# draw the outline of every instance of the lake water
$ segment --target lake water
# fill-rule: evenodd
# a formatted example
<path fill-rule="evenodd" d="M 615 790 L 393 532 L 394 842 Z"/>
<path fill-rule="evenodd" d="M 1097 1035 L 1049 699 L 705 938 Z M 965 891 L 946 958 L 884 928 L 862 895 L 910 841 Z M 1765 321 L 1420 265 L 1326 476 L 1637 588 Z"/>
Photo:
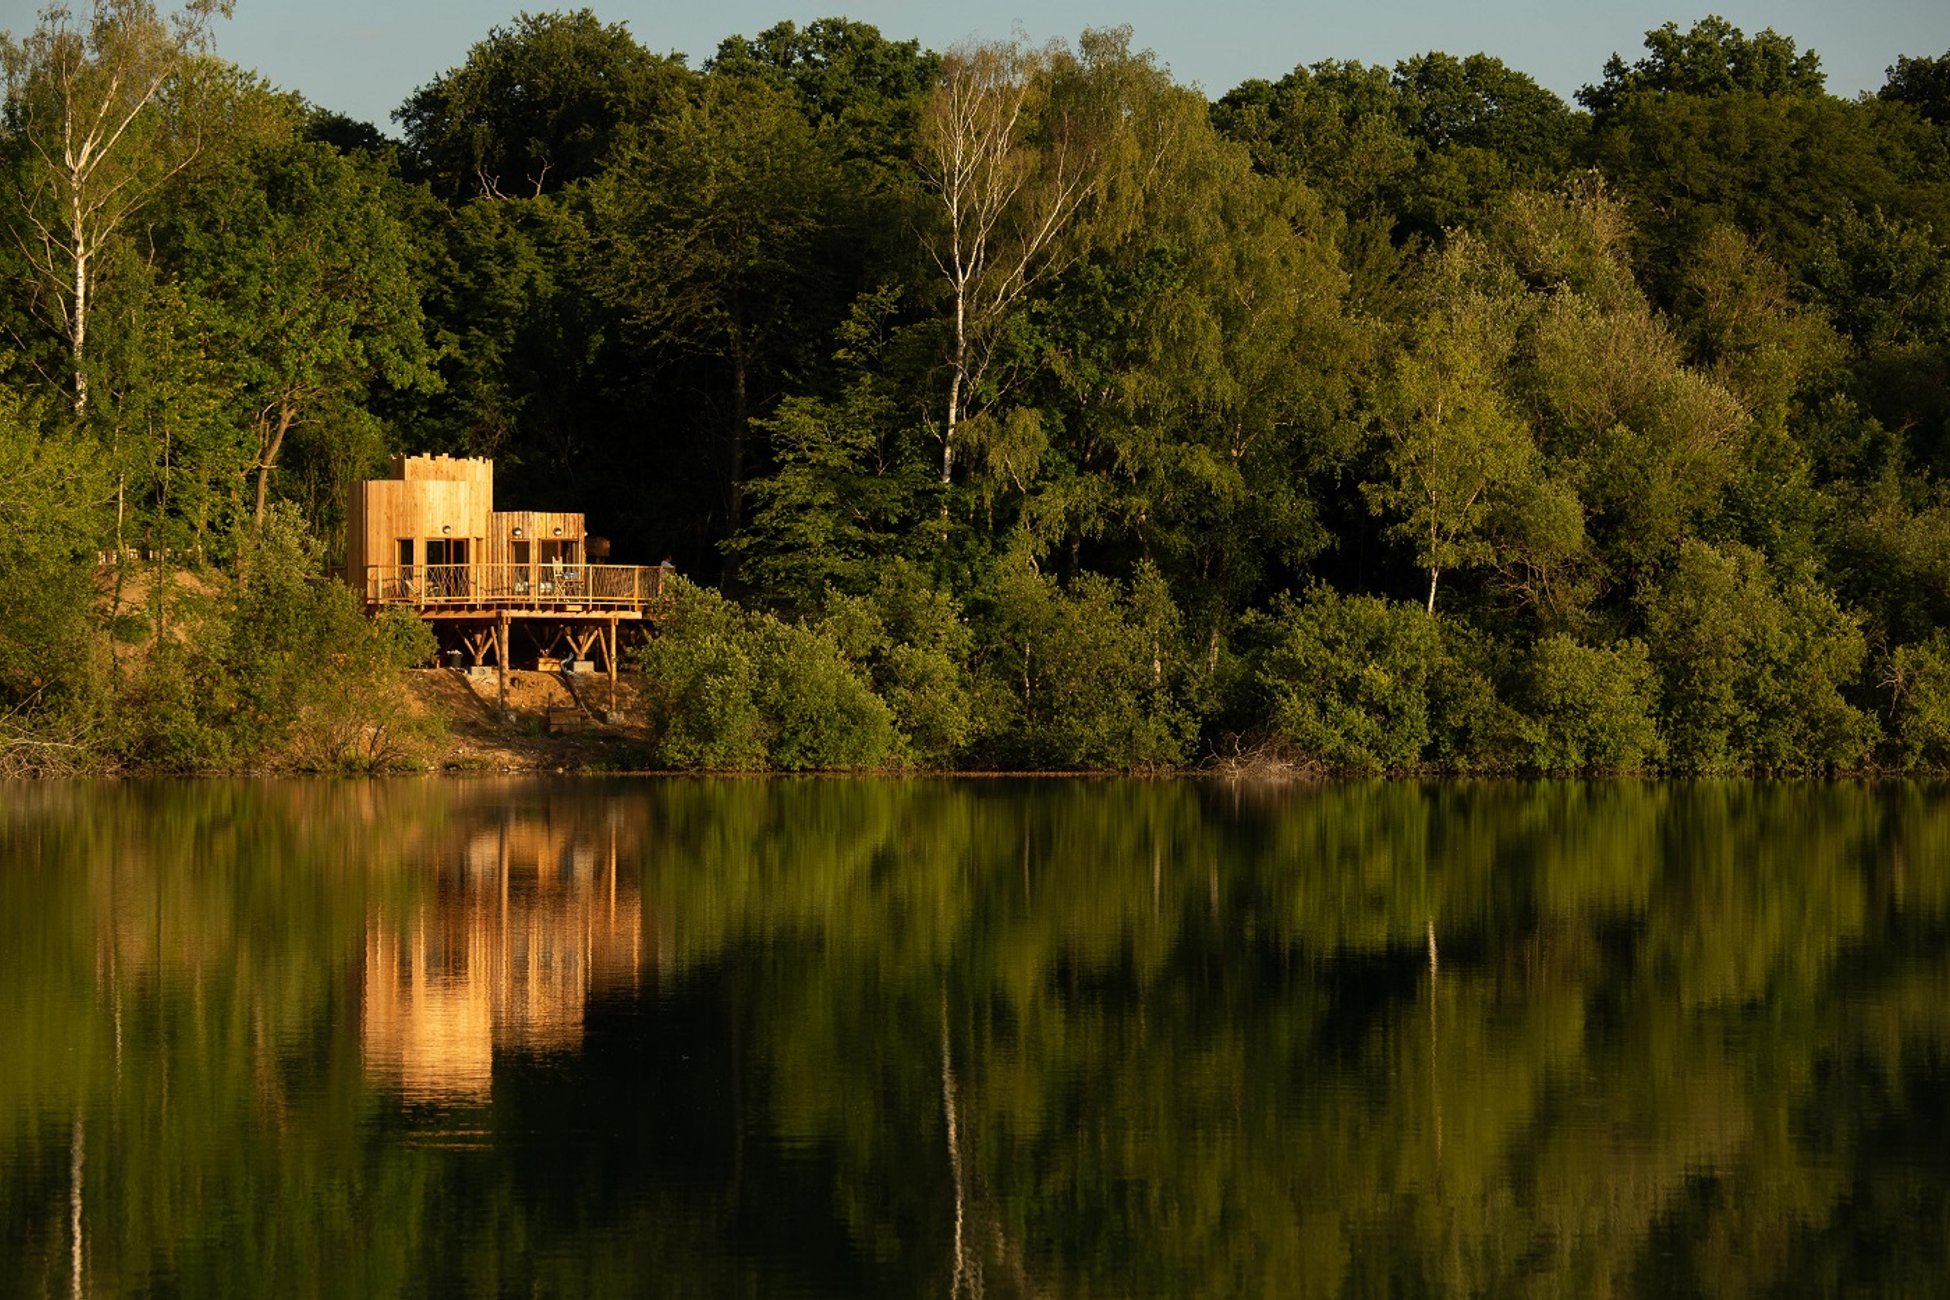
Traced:
<path fill-rule="evenodd" d="M 1380 784 L 1249 792 L 1189 782 L 526 780 L 0 786 L 0 1295 L 758 1295 L 1932 1295 L 1950 1288 L 1950 790 L 1910 785 Z"/>

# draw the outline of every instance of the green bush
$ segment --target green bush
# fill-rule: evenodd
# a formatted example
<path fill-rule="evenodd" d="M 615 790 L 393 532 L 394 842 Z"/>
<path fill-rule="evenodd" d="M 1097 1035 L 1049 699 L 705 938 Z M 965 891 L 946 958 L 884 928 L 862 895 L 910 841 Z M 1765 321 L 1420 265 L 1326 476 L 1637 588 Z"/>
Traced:
<path fill-rule="evenodd" d="M 110 493 L 102 459 L 72 437 L 43 436 L 44 411 L 0 385 L 0 715 L 22 719 L 88 710 L 100 685 L 91 617 L 95 592 L 94 538 L 99 535 L 100 504 Z"/>
<path fill-rule="evenodd" d="M 179 606 L 173 621 L 183 635 L 158 645 L 120 703 L 116 744 L 123 763 L 180 772 L 252 767 L 331 772 L 368 772 L 420 765 L 436 724 L 412 710 L 399 670 L 432 660 L 435 647 L 431 630 L 405 610 L 369 620 L 351 588 L 324 573 L 321 549 L 294 508 L 276 503 L 240 555 L 243 577 L 232 591 Z"/>
<path fill-rule="evenodd" d="M 1429 670 L 1427 688 L 1430 740 L 1423 762 L 1442 771 L 1457 773 L 1506 773 L 1522 769 L 1529 760 L 1525 718 L 1507 701 L 1505 677 L 1509 676 L 1507 644 L 1453 617 L 1444 617 L 1437 621 L 1438 653 Z"/>
<path fill-rule="evenodd" d="M 1562 634 L 1540 640 L 1530 657 L 1527 710 L 1531 740 L 1530 762 L 1535 768 L 1552 772 L 1623 772 L 1640 770 L 1659 760 L 1662 748 L 1653 714 L 1655 682 L 1645 645 L 1631 640 L 1607 647 L 1585 646 Z"/>
<path fill-rule="evenodd" d="M 831 595 L 818 630 L 832 638 L 891 710 L 906 753 L 916 761 L 933 764 L 949 763 L 971 743 L 976 731 L 975 701 L 967 666 L 972 643 L 954 598 L 934 589 L 919 570 L 903 559 L 884 568 L 873 590 L 863 596 Z"/>
<path fill-rule="evenodd" d="M 1272 615 L 1283 630 L 1266 657 L 1259 678 L 1268 698 L 1270 727 L 1276 738 L 1337 771 L 1374 772 L 1411 767 L 1420 761 L 1431 740 L 1429 681 L 1442 650 L 1437 624 L 1421 606 L 1362 596 L 1348 597 L 1317 587 L 1300 603 L 1286 605 Z"/>
<path fill-rule="evenodd" d="M 1898 760 L 1905 767 L 1941 771 L 1950 767 L 1950 635 L 1940 630 L 1924 642 L 1898 647 L 1891 658 L 1892 720 Z"/>
<path fill-rule="evenodd" d="M 1036 570 L 1020 548 L 1004 556 L 988 618 L 983 690 L 993 720 L 986 753 L 996 763 L 1030 768 L 1129 770 L 1184 762 L 1196 724 L 1174 691 L 1183 668 L 1178 612 L 1158 571 L 1144 564 L 1128 587 L 1091 575 L 1064 586 Z"/>
<path fill-rule="evenodd" d="M 114 747 L 118 759 L 129 767 L 170 772 L 222 771 L 238 764 L 239 758 L 233 732 L 238 706 L 236 693 L 220 675 L 213 672 L 200 650 L 171 640 L 156 648 L 118 702 Z"/>
<path fill-rule="evenodd" d="M 898 741 L 891 712 L 862 679 L 832 636 L 783 622 L 767 614 L 745 612 L 715 592 L 679 582 L 671 615 L 637 655 L 656 762 L 675 768 L 719 770 L 844 770 L 885 766 L 898 760 Z"/>
<path fill-rule="evenodd" d="M 892 712 L 857 673 L 830 637 L 762 615 L 753 615 L 758 674 L 757 707 L 768 725 L 769 766 L 786 771 L 853 770 L 886 766 L 895 761 L 898 747 Z"/>
<path fill-rule="evenodd" d="M 748 648 L 743 613 L 716 593 L 677 580 L 670 615 L 636 655 L 644 681 L 643 698 L 654 737 L 656 761 L 672 768 L 760 771 L 766 764 L 766 735 L 756 702 L 757 673 Z"/>
<path fill-rule="evenodd" d="M 1683 772 L 1713 772 L 1739 770 L 1810 771 L 1852 767 L 1864 761 L 1877 739 L 1873 719 L 1848 703 L 1841 692 L 1857 681 L 1867 650 L 1857 619 L 1842 609 L 1834 595 L 1807 577 L 1779 583 L 1761 554 L 1746 547 L 1687 541 L 1664 580 L 1644 597 L 1648 648 L 1660 682 L 1659 716 L 1671 767 Z"/>

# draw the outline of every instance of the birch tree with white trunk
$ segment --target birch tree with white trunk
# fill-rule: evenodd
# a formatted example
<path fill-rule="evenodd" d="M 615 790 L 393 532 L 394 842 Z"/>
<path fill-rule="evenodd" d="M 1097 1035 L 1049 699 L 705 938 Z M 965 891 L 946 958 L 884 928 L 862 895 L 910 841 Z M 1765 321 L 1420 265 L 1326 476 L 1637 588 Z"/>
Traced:
<path fill-rule="evenodd" d="M 94 0 L 82 18 L 63 5 L 49 6 L 27 35 L 0 34 L 0 67 L 6 90 L 4 133 L 15 195 L 6 208 L 12 236 L 32 269 L 34 304 L 59 335 L 71 365 L 75 416 L 85 416 L 89 402 L 88 339 L 90 312 L 105 249 L 127 222 L 202 151 L 203 122 L 194 110 L 163 114 L 186 67 L 207 48 L 211 20 L 230 13 L 233 0 L 194 0 L 166 19 L 150 0 Z"/>
<path fill-rule="evenodd" d="M 952 324 L 948 347 L 949 386 L 942 437 L 941 483 L 953 481 L 959 429 L 979 404 L 1007 320 L 1037 286 L 1062 273 L 1083 250 L 1075 231 L 1079 218 L 1102 182 L 1100 125 L 1065 107 L 1052 91 L 1060 73 L 1075 62 L 1061 45 L 1032 49 L 1015 42 L 964 45 L 944 55 L 941 78 L 922 115 L 918 169 L 933 220 L 928 249 L 949 291 Z"/>

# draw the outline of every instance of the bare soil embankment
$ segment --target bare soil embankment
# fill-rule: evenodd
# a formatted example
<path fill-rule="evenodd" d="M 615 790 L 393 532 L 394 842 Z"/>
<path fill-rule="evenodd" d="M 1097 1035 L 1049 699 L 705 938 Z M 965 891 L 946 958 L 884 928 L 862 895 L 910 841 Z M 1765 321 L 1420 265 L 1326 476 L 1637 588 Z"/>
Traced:
<path fill-rule="evenodd" d="M 407 670 L 404 677 L 415 708 L 444 722 L 447 734 L 434 757 L 437 768 L 450 771 L 609 771 L 641 769 L 648 751 L 648 733 L 632 721 L 609 723 L 610 688 L 606 677 L 521 670 L 509 672 L 505 713 L 500 709 L 497 677 L 491 672 L 475 675 L 443 668 Z M 625 720 L 637 717 L 635 681 L 626 674 L 617 684 L 616 709 Z"/>

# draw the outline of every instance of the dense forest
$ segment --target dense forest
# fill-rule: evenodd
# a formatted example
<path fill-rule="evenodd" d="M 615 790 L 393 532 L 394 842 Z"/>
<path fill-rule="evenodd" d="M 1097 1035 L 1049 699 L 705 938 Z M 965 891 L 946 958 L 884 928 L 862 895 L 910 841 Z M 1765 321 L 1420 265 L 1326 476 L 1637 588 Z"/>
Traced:
<path fill-rule="evenodd" d="M 332 113 L 210 54 L 227 0 L 160 14 L 148 0 L 102 0 L 5 38 L 0 215 L 0 764 L 14 771 L 379 764 L 402 722 L 394 671 L 431 653 L 417 623 L 366 620 L 333 572 L 349 486 L 401 450 L 493 456 L 510 500 L 586 512 L 624 560 L 672 559 L 691 579 L 640 661 L 660 766 L 1167 768 L 1243 754 L 1334 771 L 1857 771 L 1950 767 L 1950 56 L 1897 56 L 1881 89 L 1854 101 L 1829 94 L 1816 52 L 1712 18 L 1655 29 L 1568 103 L 1490 55 L 1425 54 L 1388 68 L 1327 59 L 1207 100 L 1118 30 L 933 52 L 842 18 L 730 37 L 696 68 L 587 11 L 518 16 L 396 110 L 397 136 Z"/>

